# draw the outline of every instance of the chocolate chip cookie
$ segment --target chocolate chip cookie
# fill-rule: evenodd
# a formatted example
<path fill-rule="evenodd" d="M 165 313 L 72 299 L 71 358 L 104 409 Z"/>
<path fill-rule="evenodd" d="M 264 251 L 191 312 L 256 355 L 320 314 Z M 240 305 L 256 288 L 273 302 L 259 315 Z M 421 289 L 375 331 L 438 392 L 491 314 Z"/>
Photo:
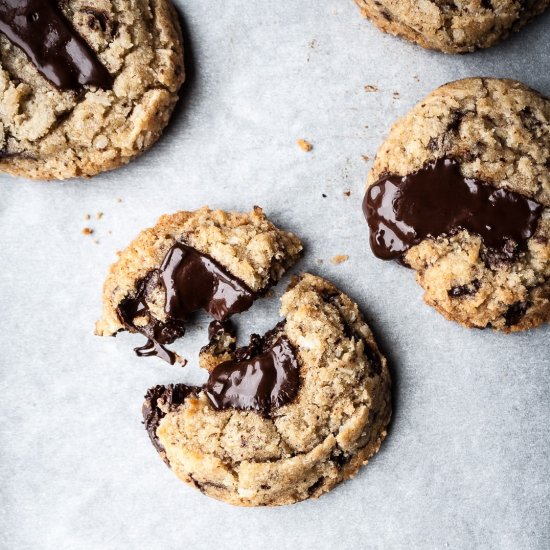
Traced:
<path fill-rule="evenodd" d="M 519 82 L 487 78 L 472 78 L 447 84 L 436 90 L 393 126 L 388 137 L 380 149 L 369 177 L 363 207 L 371 232 L 371 246 L 376 256 L 400 261 L 416 271 L 417 280 L 425 291 L 424 299 L 446 317 L 469 327 L 483 328 L 490 327 L 507 332 L 524 330 L 550 321 L 550 100 Z"/>
<path fill-rule="evenodd" d="M 78 176 L 89 176 L 123 165 L 147 149 L 157 140 L 168 121 L 178 97 L 177 93 L 184 79 L 182 40 L 177 15 L 169 0 L 88 0 L 84 3 L 80 0 L 7 0 L 0 3 L 0 171 L 31 178 L 62 179 Z"/>
<path fill-rule="evenodd" d="M 181 384 L 155 387 L 148 391 L 143 409 L 145 425 L 154 446 L 168 465 L 180 479 L 216 499 L 243 506 L 282 505 L 320 496 L 342 481 L 353 476 L 380 449 L 391 415 L 390 378 L 385 358 L 381 355 L 371 332 L 354 302 L 330 283 L 316 276 L 306 274 L 294 280 L 282 298 L 281 314 L 286 318 L 264 337 L 254 335 L 249 346 L 235 350 L 231 333 L 212 359 L 208 381 L 201 387 L 192 387 Z M 218 344 L 225 329 L 218 327 L 213 336 Z M 226 353 L 223 359 L 219 359 L 223 346 Z M 211 354 L 211 347 L 202 352 Z"/>
<path fill-rule="evenodd" d="M 480 48 L 487 48 L 499 42 L 528 23 L 532 18 L 541 13 L 550 5 L 550 0 L 466 0 L 458 2 L 447 0 L 356 0 L 364 16 L 368 18 L 382 31 L 407 39 L 423 47 L 449 53 L 457 53 L 470 52 Z"/>
<path fill-rule="evenodd" d="M 283 274 L 299 257 L 303 246 L 297 237 L 278 228 L 270 222 L 260 208 L 256 207 L 249 214 L 214 211 L 206 207 L 193 212 L 184 212 L 162 216 L 154 227 L 143 231 L 120 255 L 118 261 L 112 266 L 104 286 L 102 319 L 96 324 L 96 333 L 105 336 L 112 336 L 123 330 L 143 334 L 148 342 L 135 352 L 141 356 L 156 355 L 172 364 L 181 359 L 165 346 L 184 335 L 186 322 L 197 310 L 205 310 L 215 321 L 211 331 L 214 335 L 232 315 L 247 310 L 254 300 L 280 279 Z"/>

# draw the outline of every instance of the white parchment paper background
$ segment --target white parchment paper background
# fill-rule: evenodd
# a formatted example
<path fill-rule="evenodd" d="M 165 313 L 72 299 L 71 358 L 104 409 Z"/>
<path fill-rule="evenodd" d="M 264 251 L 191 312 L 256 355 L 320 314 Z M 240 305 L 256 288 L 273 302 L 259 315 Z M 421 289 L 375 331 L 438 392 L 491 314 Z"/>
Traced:
<path fill-rule="evenodd" d="M 184 23 L 189 75 L 174 121 L 154 149 L 126 168 L 85 181 L 41 184 L 0 176 L 0 437 L 1 473 L 0 548 L 5 549 L 249 549 L 465 548 L 545 549 L 550 547 L 550 368 L 548 327 L 513 336 L 467 330 L 449 322 L 423 304 L 411 272 L 371 256 L 360 205 L 369 164 L 361 156 L 373 156 L 393 121 L 439 84 L 474 74 L 517 78 L 550 96 L 550 12 L 501 46 L 472 55 L 452 57 L 425 51 L 379 32 L 361 18 L 351 0 L 312 2 L 182 0 L 177 2 Z M 130 348 L 141 340 L 133 336 L 102 340 L 92 334 L 100 309 L 101 284 L 116 252 L 163 213 L 203 206 L 245 210 L 260 204 L 276 222 L 302 236 L 308 249 L 297 270 L 310 270 L 334 281 L 359 302 L 391 363 L 395 384 L 395 414 L 391 432 L 379 455 L 354 479 L 318 500 L 276 509 L 239 509 L 211 500 L 179 482 L 158 458 L 142 427 L 140 409 L 145 390 L 153 384 L 197 380 L 202 376 L 195 365 L 184 370 L 134 356 Z M 267 329 L 277 321 L 277 299 L 263 300 L 241 318 L 242 334 Z M 180 346 L 191 359 L 205 339 L 206 320 L 200 317 Z M 315 150 L 305 154 L 295 144 L 298 137 L 312 141 Z M 336 267 L 329 262 L 335 254 L 348 254 L 349 261 Z M 84 221 L 85 214 L 105 213 L 101 220 Z M 80 234 L 84 226 L 94 227 L 93 238 Z M 366 84 L 378 86 L 379 92 L 365 93 Z"/>

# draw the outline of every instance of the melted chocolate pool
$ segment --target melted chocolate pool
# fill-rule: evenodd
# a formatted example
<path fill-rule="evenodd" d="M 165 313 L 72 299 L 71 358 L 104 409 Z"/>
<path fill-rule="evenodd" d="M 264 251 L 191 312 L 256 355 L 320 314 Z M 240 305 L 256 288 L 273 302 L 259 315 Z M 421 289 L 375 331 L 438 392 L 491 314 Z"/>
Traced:
<path fill-rule="evenodd" d="M 513 258 L 515 251 L 526 247 L 526 241 L 535 233 L 542 208 L 539 203 L 520 194 L 503 189 L 498 189 L 488 184 L 472 178 L 466 178 L 461 174 L 459 162 L 453 159 L 445 158 L 429 163 L 417 172 L 404 176 L 387 175 L 381 178 L 367 190 L 363 203 L 363 210 L 371 231 L 370 242 L 374 254 L 383 260 L 399 259 L 413 246 L 430 237 L 434 238 L 464 229 L 481 237 L 486 247 L 509 259 Z"/>

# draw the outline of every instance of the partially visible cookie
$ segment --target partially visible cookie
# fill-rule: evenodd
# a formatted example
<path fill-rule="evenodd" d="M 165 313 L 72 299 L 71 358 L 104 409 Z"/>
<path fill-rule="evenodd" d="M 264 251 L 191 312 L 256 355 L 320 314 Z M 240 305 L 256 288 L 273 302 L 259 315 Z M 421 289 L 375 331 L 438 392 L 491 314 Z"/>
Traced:
<path fill-rule="evenodd" d="M 146 150 L 157 140 L 168 121 L 178 97 L 178 91 L 184 79 L 182 39 L 176 12 L 169 0 L 86 0 L 67 0 L 59 3 L 53 0 L 23 0 L 19 2 L 5 2 L 0 5 L 0 171 L 31 178 L 58 179 L 92 175 L 123 165 Z"/>
<path fill-rule="evenodd" d="M 543 12 L 550 4 L 550 0 L 465 0 L 460 2 L 445 0 L 355 0 L 361 9 L 363 15 L 368 18 L 382 31 L 399 36 L 427 48 L 449 53 L 462 53 L 492 46 L 509 36 L 512 32 L 517 31 L 537 15 Z"/>
<path fill-rule="evenodd" d="M 202 387 L 176 386 L 156 386 L 147 393 L 143 411 L 146 428 L 157 451 L 178 477 L 207 495 L 232 504 L 247 506 L 282 505 L 320 496 L 342 481 L 352 477 L 378 450 L 385 436 L 391 414 L 390 377 L 386 362 L 355 303 L 331 284 L 321 278 L 306 274 L 294 281 L 282 298 L 281 314 L 286 318 L 263 338 L 253 335 L 250 346 L 235 351 L 230 342 L 225 360 L 212 367 L 208 382 Z"/>
<path fill-rule="evenodd" d="M 380 148 L 368 181 L 369 186 L 364 202 L 364 209 L 371 231 L 371 245 L 376 255 L 384 259 L 398 259 L 417 271 L 417 280 L 425 291 L 424 300 L 448 318 L 469 327 L 483 328 L 490 327 L 507 332 L 524 330 L 550 321 L 550 100 L 516 81 L 485 78 L 471 78 L 444 85 L 432 93 L 393 126 L 388 137 Z"/>
<path fill-rule="evenodd" d="M 103 314 L 96 326 L 96 334 L 109 337 L 124 329 L 147 336 L 147 345 L 135 351 L 140 355 L 158 355 L 172 364 L 179 358 L 164 346 L 184 335 L 186 321 L 198 310 L 204 309 L 219 323 L 225 323 L 230 316 L 248 309 L 256 298 L 278 281 L 283 274 L 299 257 L 303 246 L 297 237 L 276 227 L 266 217 L 261 208 L 255 207 L 249 214 L 209 210 L 205 207 L 193 212 L 182 211 L 175 214 L 162 216 L 154 227 L 144 230 L 120 255 L 118 260 L 111 268 L 103 289 Z"/>

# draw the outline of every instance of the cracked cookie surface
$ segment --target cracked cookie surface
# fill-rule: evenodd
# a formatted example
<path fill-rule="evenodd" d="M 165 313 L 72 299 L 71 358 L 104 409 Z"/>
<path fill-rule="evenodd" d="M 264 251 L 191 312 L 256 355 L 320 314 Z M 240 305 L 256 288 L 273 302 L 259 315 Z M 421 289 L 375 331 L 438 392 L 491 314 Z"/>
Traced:
<path fill-rule="evenodd" d="M 405 38 L 423 47 L 449 53 L 462 53 L 489 47 L 499 42 L 528 23 L 532 18 L 541 13 L 550 5 L 550 0 L 468 0 L 462 1 L 448 0 L 355 0 L 361 9 L 363 15 L 368 18 L 382 31 Z"/>
<path fill-rule="evenodd" d="M 258 295 L 280 279 L 283 274 L 298 258 L 302 249 L 301 241 L 294 235 L 278 228 L 268 220 L 261 208 L 256 207 L 248 214 L 213 210 L 205 207 L 193 212 L 184 211 L 162 216 L 154 227 L 145 230 L 120 254 L 117 262 L 112 265 L 103 290 L 103 310 L 101 319 L 96 325 L 96 334 L 109 337 L 122 330 L 141 331 L 148 326 L 170 326 L 170 319 L 166 308 L 167 302 L 165 290 L 158 283 L 151 287 L 143 298 L 147 311 L 141 308 L 142 321 L 136 321 L 133 328 L 121 317 L 120 308 L 127 300 L 135 298 L 144 280 L 149 280 L 152 273 L 158 272 L 164 260 L 172 249 L 179 244 L 185 245 L 213 260 L 230 275 L 242 282 L 253 294 Z"/>
<path fill-rule="evenodd" d="M 472 78 L 446 84 L 433 92 L 393 126 L 388 137 L 379 150 L 368 180 L 369 186 L 389 174 L 403 176 L 411 175 L 437 159 L 451 158 L 457 164 L 463 177 L 484 181 L 494 188 L 511 191 L 540 204 L 540 212 L 534 233 L 526 240 L 524 249 L 513 250 L 508 254 L 494 253 L 479 235 L 459 229 L 451 234 L 425 239 L 405 252 L 402 259 L 416 271 L 417 280 L 425 291 L 424 299 L 446 317 L 469 327 L 483 328 L 490 327 L 508 332 L 527 329 L 550 321 L 550 100 L 522 84 L 511 80 Z"/>
<path fill-rule="evenodd" d="M 352 477 L 378 450 L 385 436 L 391 414 L 390 377 L 386 361 L 379 351 L 373 336 L 354 302 L 330 283 L 316 276 L 306 274 L 294 280 L 282 298 L 281 313 L 285 318 L 267 339 L 286 337 L 296 352 L 300 381 L 297 396 L 288 403 L 273 409 L 268 416 L 260 415 L 257 411 L 215 408 L 203 388 L 190 388 L 182 384 L 154 387 L 147 393 L 144 408 L 145 425 L 158 452 L 178 477 L 209 496 L 236 505 L 251 506 L 288 504 L 320 496 L 342 481 Z M 230 349 L 228 355 L 240 354 Z"/>
<path fill-rule="evenodd" d="M 0 33 L 0 170 L 14 175 L 43 179 L 62 179 L 80 176 L 90 176 L 123 165 L 150 147 L 160 136 L 169 119 L 178 97 L 178 91 L 184 79 L 182 39 L 177 15 L 169 0 L 66 0 L 58 4 L 64 16 L 92 49 L 113 78 L 112 89 L 100 89 L 94 86 L 84 86 L 78 90 L 62 90 L 47 81 L 21 50 Z"/>

